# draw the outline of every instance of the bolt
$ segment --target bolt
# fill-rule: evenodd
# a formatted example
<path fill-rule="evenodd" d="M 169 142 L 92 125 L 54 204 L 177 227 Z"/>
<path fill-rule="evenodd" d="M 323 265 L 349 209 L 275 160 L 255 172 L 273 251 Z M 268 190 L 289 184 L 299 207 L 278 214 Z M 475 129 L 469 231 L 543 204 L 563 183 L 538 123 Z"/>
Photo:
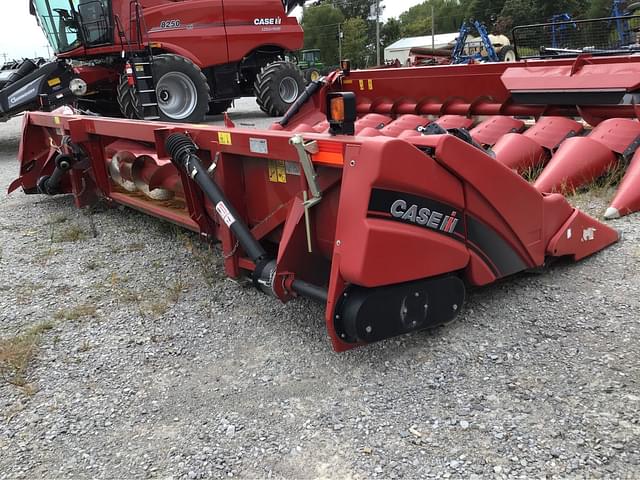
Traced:
<path fill-rule="evenodd" d="M 339 240 L 336 241 L 336 246 L 341 246 L 341 241 Z"/>
<path fill-rule="evenodd" d="M 456 305 L 455 303 L 452 307 L 454 311 L 457 311 L 458 307 L 457 303 Z"/>
<path fill-rule="evenodd" d="M 339 320 L 341 318 L 340 315 L 336 315 L 335 318 L 337 320 Z"/>
<path fill-rule="evenodd" d="M 344 339 L 345 337 L 346 339 L 346 335 L 344 333 L 339 336 Z"/>
<path fill-rule="evenodd" d="M 350 166 L 353 167 L 357 164 L 356 163 L 355 160 L 351 160 L 350 162 Z"/>
<path fill-rule="evenodd" d="M 365 329 L 365 330 L 367 333 L 371 333 L 372 332 L 372 328 L 371 326 L 367 326 Z"/>
<path fill-rule="evenodd" d="M 415 292 L 414 295 L 415 297 L 419 297 L 419 292 Z"/>

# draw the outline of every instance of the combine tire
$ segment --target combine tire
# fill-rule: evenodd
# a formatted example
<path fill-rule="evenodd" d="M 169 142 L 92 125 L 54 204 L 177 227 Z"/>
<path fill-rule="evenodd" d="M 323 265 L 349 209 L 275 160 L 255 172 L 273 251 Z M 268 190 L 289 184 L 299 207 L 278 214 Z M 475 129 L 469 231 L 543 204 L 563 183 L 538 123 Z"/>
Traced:
<path fill-rule="evenodd" d="M 210 89 L 207 79 L 200 69 L 188 59 L 177 55 L 169 54 L 155 56 L 153 67 L 159 115 L 162 121 L 175 122 L 198 123 L 203 121 L 209 109 L 209 97 Z"/>
<path fill-rule="evenodd" d="M 121 75 L 117 90 L 117 99 L 121 113 L 124 118 L 133 119 L 142 119 L 142 110 L 138 96 L 135 94 L 135 90 L 129 86 L 127 76 L 125 75 Z"/>
<path fill-rule="evenodd" d="M 504 45 L 497 54 L 501 62 L 516 62 L 517 60 L 515 49 L 510 45 Z"/>
<path fill-rule="evenodd" d="M 257 76 L 254 87 L 257 103 L 264 112 L 271 116 L 280 116 L 284 115 L 291 105 L 305 89 L 305 81 L 301 72 L 297 66 L 289 62 L 283 61 L 278 61 L 265 66 Z"/>
<path fill-rule="evenodd" d="M 304 77 L 307 83 L 311 83 L 313 81 L 318 80 L 321 76 L 321 72 L 316 68 L 311 68 L 304 71 Z"/>
<path fill-rule="evenodd" d="M 223 100 L 219 101 L 209 102 L 209 115 L 217 115 L 226 112 L 231 106 L 234 100 Z"/>

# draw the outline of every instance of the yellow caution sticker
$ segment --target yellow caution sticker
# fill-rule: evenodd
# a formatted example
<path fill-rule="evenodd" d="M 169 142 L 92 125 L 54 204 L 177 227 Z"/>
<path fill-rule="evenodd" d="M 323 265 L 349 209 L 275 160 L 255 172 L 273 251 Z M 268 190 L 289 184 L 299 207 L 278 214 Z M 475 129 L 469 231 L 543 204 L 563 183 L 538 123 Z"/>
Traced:
<path fill-rule="evenodd" d="M 54 122 L 56 125 L 60 125 L 61 123 L 60 117 L 56 116 L 54 118 Z"/>
<path fill-rule="evenodd" d="M 229 132 L 218 132 L 218 139 L 220 144 L 223 145 L 232 145 L 232 140 L 231 133 Z"/>
<path fill-rule="evenodd" d="M 280 160 L 276 161 L 272 160 L 268 160 L 268 174 L 270 182 L 275 183 L 287 183 L 287 179 L 286 162 Z"/>
<path fill-rule="evenodd" d="M 59 77 L 55 77 L 49 80 L 48 79 L 48 83 L 49 87 L 53 87 L 61 84 L 61 80 Z"/>
<path fill-rule="evenodd" d="M 144 72 L 144 65 L 136 65 L 136 71 L 139 72 Z"/>
<path fill-rule="evenodd" d="M 278 182 L 281 183 L 287 183 L 286 165 L 285 161 L 279 160 L 277 162 L 276 160 L 277 168 L 277 172 Z"/>
<path fill-rule="evenodd" d="M 276 163 L 275 161 L 269 160 L 268 163 L 268 174 L 270 182 L 277 183 L 278 179 Z"/>
<path fill-rule="evenodd" d="M 349 79 L 345 79 L 344 81 L 343 79 L 343 84 L 345 85 L 349 85 L 353 84 L 353 80 Z"/>

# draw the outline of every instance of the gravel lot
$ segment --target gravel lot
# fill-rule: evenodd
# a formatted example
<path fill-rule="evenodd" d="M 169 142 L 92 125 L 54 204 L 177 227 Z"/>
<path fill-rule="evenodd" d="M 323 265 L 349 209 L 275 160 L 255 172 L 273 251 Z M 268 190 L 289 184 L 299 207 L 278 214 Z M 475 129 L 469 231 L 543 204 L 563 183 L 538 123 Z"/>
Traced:
<path fill-rule="evenodd" d="M 4 193 L 16 172 L 20 119 L 0 126 L 0 338 L 6 341 L 30 331 L 39 344 L 21 387 L 0 379 L 0 479 L 27 478 L 381 478 L 640 478 L 640 341 L 640 231 L 638 214 L 613 223 L 625 234 L 621 243 L 581 263 L 556 265 L 542 275 L 525 274 L 473 292 L 459 321 L 443 329 L 404 336 L 343 354 L 334 354 L 324 331 L 322 307 L 304 300 L 282 305 L 224 277 L 220 254 L 188 233 L 128 209 L 78 211 L 68 197 L 43 197 Z M 272 121 L 255 112 L 251 102 L 242 101 L 232 116 L 244 126 L 264 127 Z M 584 196 L 576 200 L 592 212 L 602 213 L 607 199 Z"/>

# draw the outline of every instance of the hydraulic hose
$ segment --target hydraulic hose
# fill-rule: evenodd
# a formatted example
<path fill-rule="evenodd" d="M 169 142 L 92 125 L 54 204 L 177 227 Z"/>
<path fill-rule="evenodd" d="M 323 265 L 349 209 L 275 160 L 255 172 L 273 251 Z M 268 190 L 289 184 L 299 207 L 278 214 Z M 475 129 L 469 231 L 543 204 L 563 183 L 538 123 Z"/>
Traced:
<path fill-rule="evenodd" d="M 300 96 L 291 106 L 280 121 L 278 123 L 284 128 L 290 121 L 299 111 L 302 107 L 325 83 L 324 77 L 320 78 L 320 79 L 313 81 L 308 85 Z"/>
<path fill-rule="evenodd" d="M 213 179 L 208 175 L 207 171 L 196 154 L 197 148 L 191 139 L 183 134 L 172 134 L 166 139 L 165 146 L 174 164 L 178 167 L 184 169 L 187 173 L 199 186 L 208 199 L 213 203 L 220 217 L 235 236 L 241 246 L 256 265 L 262 264 L 266 258 L 266 252 L 260 244 L 253 236 L 245 223 L 240 218 L 239 214 Z"/>
<path fill-rule="evenodd" d="M 277 268 L 276 261 L 268 256 L 264 249 L 252 234 L 248 227 L 240 218 L 236 210 L 227 199 L 221 189 L 209 175 L 196 154 L 197 147 L 189 137 L 183 134 L 172 134 L 166 139 L 165 146 L 173 162 L 178 168 L 182 168 L 198 185 L 207 198 L 214 204 L 220 217 L 233 233 L 240 245 L 256 265 L 253 275 L 253 284 L 260 290 L 267 294 L 276 295 L 273 287 L 273 283 Z M 298 294 L 323 302 L 327 302 L 327 290 L 297 279 L 293 281 L 292 288 Z"/>

